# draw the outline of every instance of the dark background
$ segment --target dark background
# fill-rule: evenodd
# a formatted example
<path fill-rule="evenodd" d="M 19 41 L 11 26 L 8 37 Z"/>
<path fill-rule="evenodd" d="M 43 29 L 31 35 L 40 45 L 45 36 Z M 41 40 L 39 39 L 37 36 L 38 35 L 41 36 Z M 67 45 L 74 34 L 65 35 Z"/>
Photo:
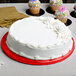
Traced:
<path fill-rule="evenodd" d="M 0 0 L 0 3 L 27 3 L 29 1 L 27 0 Z M 76 0 L 63 0 L 64 3 L 72 3 L 76 2 Z M 48 0 L 39 0 L 43 3 L 48 3 L 50 1 Z"/>

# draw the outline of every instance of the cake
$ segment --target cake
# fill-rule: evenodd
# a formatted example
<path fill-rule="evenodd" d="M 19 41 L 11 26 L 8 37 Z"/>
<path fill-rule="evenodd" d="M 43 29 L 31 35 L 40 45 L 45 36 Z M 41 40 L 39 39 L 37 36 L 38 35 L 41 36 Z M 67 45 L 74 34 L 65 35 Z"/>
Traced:
<path fill-rule="evenodd" d="M 69 52 L 69 51 L 72 47 L 73 44 L 71 31 L 70 31 L 68 27 L 66 27 L 64 23 L 63 23 L 57 19 L 55 19 L 51 17 L 29 17 L 27 18 L 26 18 L 19 20 L 12 24 L 12 25 L 9 30 L 6 42 L 7 45 L 11 51 L 19 55 L 30 59 L 39 60 L 53 59 L 64 55 Z"/>
<path fill-rule="evenodd" d="M 52 11 L 55 11 L 59 9 L 59 8 L 63 3 L 63 1 L 61 0 L 50 0 L 50 6 Z"/>
<path fill-rule="evenodd" d="M 76 4 L 75 2 L 74 9 L 74 14 L 76 17 Z"/>
<path fill-rule="evenodd" d="M 61 6 L 61 8 L 60 6 L 58 10 L 56 10 L 55 15 L 57 19 L 58 19 L 64 23 L 66 23 L 68 18 L 69 12 L 65 6 Z"/>
<path fill-rule="evenodd" d="M 30 13 L 34 15 L 37 14 L 39 14 L 40 10 L 40 1 L 38 0 L 29 0 L 28 4 L 29 6 Z"/>

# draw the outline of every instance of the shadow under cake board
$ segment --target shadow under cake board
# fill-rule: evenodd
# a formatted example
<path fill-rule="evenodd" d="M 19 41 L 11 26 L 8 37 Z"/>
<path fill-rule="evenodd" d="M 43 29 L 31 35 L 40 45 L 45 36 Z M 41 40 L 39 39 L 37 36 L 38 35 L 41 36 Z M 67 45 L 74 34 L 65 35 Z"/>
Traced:
<path fill-rule="evenodd" d="M 35 15 L 31 13 L 29 9 L 28 9 L 24 12 L 26 12 L 26 14 L 33 16 L 40 16 L 44 14 L 46 12 L 42 9 L 41 8 L 39 13 L 40 14 L 37 14 Z"/>
<path fill-rule="evenodd" d="M 55 12 L 51 10 L 51 7 L 47 7 L 46 10 L 47 12 L 51 14 L 55 14 Z"/>
<path fill-rule="evenodd" d="M 73 10 L 70 14 L 72 17 L 76 18 L 76 14 L 75 16 L 74 12 Z"/>

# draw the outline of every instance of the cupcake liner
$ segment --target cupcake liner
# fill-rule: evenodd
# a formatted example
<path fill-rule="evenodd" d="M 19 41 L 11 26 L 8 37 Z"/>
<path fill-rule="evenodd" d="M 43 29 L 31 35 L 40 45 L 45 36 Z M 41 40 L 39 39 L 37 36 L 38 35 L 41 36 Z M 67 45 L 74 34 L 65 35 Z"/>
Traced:
<path fill-rule="evenodd" d="M 56 17 L 59 18 L 64 19 L 69 17 L 67 16 L 63 17 Z"/>
<path fill-rule="evenodd" d="M 73 11 L 76 13 L 76 10 Z"/>
<path fill-rule="evenodd" d="M 57 19 L 59 19 L 61 22 L 66 23 L 68 18 L 64 18 L 63 20 L 63 18 L 59 18 L 57 16 Z"/>
<path fill-rule="evenodd" d="M 31 14 L 39 14 L 40 10 L 41 9 L 30 9 Z"/>

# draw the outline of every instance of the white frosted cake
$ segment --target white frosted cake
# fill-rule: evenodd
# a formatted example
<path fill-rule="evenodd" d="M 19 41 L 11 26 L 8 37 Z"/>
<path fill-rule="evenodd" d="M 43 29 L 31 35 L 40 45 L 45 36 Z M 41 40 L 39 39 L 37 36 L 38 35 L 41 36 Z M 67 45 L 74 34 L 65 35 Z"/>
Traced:
<path fill-rule="evenodd" d="M 69 52 L 69 51 L 72 47 L 73 44 L 71 32 L 68 27 L 66 27 L 64 23 L 63 23 L 57 19 L 55 19 L 51 17 L 27 17 L 29 18 L 25 18 L 21 20 L 19 20 L 12 24 L 12 26 L 11 26 L 7 37 L 7 41 L 6 42 L 9 48 L 12 51 L 17 54 L 23 56 L 27 58 L 39 60 L 53 59 L 64 55 Z"/>

